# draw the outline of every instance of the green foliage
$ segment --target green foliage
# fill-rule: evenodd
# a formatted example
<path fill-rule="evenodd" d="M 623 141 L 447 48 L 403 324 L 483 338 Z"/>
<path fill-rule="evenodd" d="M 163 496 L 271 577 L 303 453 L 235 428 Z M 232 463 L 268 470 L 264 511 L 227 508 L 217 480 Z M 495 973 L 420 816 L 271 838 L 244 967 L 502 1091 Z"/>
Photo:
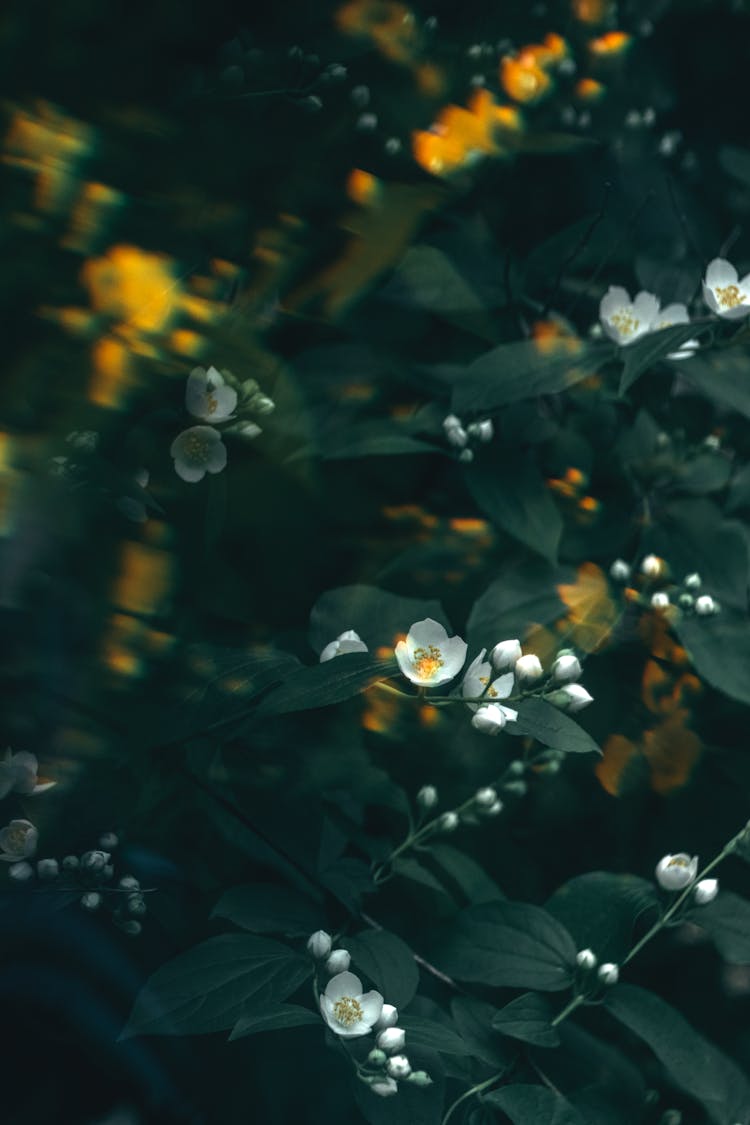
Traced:
<path fill-rule="evenodd" d="M 485 1095 L 485 1101 L 504 1112 L 515 1125 L 526 1125 L 533 1121 L 545 1122 L 545 1125 L 586 1125 L 585 1121 L 569 1103 L 560 1095 L 545 1087 L 519 1084 L 501 1088 Z"/>
<path fill-rule="evenodd" d="M 554 1013 L 546 997 L 532 992 L 524 994 L 508 1004 L 492 1018 L 492 1027 L 510 1037 L 542 1047 L 556 1047 L 560 1041 L 559 1034 L 552 1024 Z"/>
<path fill-rule="evenodd" d="M 245 929 L 258 933 L 278 933 L 294 937 L 308 935 L 321 927 L 324 919 L 319 904 L 297 892 L 272 884 L 264 885 L 250 884 L 231 889 L 223 894 L 214 908 L 212 916 L 224 918 Z"/>
<path fill-rule="evenodd" d="M 563 524 L 550 493 L 534 461 L 528 457 L 519 461 L 517 453 L 495 455 L 491 461 L 483 459 L 479 464 L 469 466 L 466 472 L 467 484 L 478 505 L 490 519 L 511 536 L 552 562 L 556 561 Z"/>
<path fill-rule="evenodd" d="M 521 701 L 518 708 L 517 730 L 534 738 L 544 745 L 566 753 L 602 753 L 596 743 L 576 721 L 556 708 L 545 700 L 538 698 L 529 698 Z"/>
<path fill-rule="evenodd" d="M 605 872 L 591 872 L 574 878 L 561 885 L 548 900 L 545 908 L 567 928 L 580 949 L 591 948 L 600 962 L 620 962 L 633 943 L 634 931 L 640 917 L 652 922 L 659 900 L 654 884 L 632 875 L 616 875 Z"/>
<path fill-rule="evenodd" d="M 703 929 L 708 933 L 724 960 L 734 964 L 750 964 L 750 903 L 729 891 L 721 891 L 717 898 L 704 906 L 696 907 L 687 914 L 689 920 Z"/>
<path fill-rule="evenodd" d="M 419 981 L 419 972 L 412 952 L 406 943 L 396 935 L 385 930 L 366 930 L 347 940 L 347 946 L 355 963 L 372 981 L 385 998 L 386 1002 L 401 1008 L 406 1006 L 415 995 Z"/>

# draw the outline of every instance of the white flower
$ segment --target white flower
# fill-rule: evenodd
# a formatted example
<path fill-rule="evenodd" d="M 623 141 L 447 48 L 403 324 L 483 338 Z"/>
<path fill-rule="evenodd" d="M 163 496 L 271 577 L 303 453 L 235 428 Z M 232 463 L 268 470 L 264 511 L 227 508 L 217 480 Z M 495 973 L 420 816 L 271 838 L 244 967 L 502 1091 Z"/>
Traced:
<path fill-rule="evenodd" d="M 181 432 L 175 439 L 170 448 L 170 452 L 175 462 L 175 471 L 183 480 L 192 483 L 202 480 L 206 472 L 214 474 L 223 470 L 227 462 L 227 452 L 218 431 L 209 426 L 194 426 Z"/>
<path fill-rule="evenodd" d="M 458 448 L 464 448 L 468 441 L 468 435 L 459 418 L 455 415 L 450 414 L 443 420 L 443 428 L 447 439 L 450 444 Z"/>
<path fill-rule="evenodd" d="M 484 734 L 497 735 L 503 730 L 507 722 L 506 711 L 501 705 L 492 703 L 480 706 L 472 718 L 471 723 L 476 730 Z"/>
<path fill-rule="evenodd" d="M 378 1029 L 388 1028 L 396 1025 L 398 1021 L 398 1009 L 393 1005 L 384 1003 L 382 1007 L 381 1013 L 375 1025 Z"/>
<path fill-rule="evenodd" d="M 401 1028 L 393 1026 L 383 1030 L 378 1034 L 376 1042 L 379 1048 L 388 1053 L 394 1053 L 402 1050 L 405 1044 L 406 1038 L 406 1032 Z"/>
<path fill-rule="evenodd" d="M 645 577 L 652 578 L 656 578 L 662 575 L 665 571 L 665 565 L 663 560 L 655 555 L 652 554 L 645 557 L 642 562 L 640 568 L 641 572 Z"/>
<path fill-rule="evenodd" d="M 14 819 L 0 831 L 0 861 L 12 863 L 28 859 L 35 854 L 38 841 L 38 830 L 26 819 Z"/>
<path fill-rule="evenodd" d="M 395 655 L 402 673 L 412 682 L 421 686 L 436 686 L 445 683 L 454 678 L 464 664 L 467 647 L 466 643 L 458 636 L 449 637 L 445 629 L 440 623 L 428 618 L 412 625 L 405 641 L 399 641 L 395 648 Z"/>
<path fill-rule="evenodd" d="M 388 1061 L 386 1068 L 390 1076 L 397 1079 L 407 1079 L 411 1072 L 411 1066 L 408 1058 L 404 1055 L 394 1055 Z"/>
<path fill-rule="evenodd" d="M 713 599 L 708 595 L 702 595 L 695 600 L 695 612 L 699 615 L 703 616 L 712 614 L 715 612 L 716 604 Z"/>
<path fill-rule="evenodd" d="M 589 948 L 579 951 L 576 956 L 576 962 L 579 967 L 585 971 L 590 971 L 597 965 L 597 959 L 595 953 Z"/>
<path fill-rule="evenodd" d="M 597 975 L 601 983 L 607 986 L 613 986 L 619 981 L 619 969 L 617 965 L 613 963 L 603 963 L 599 968 Z"/>
<path fill-rule="evenodd" d="M 491 419 L 485 419 L 476 423 L 472 423 L 466 428 L 468 434 L 476 438 L 483 443 L 489 442 L 494 435 L 494 427 Z"/>
<path fill-rule="evenodd" d="M 715 899 L 719 890 L 719 883 L 717 879 L 703 879 L 696 884 L 694 890 L 694 900 L 697 905 L 706 905 Z"/>
<path fill-rule="evenodd" d="M 547 696 L 548 701 L 562 710 L 572 713 L 579 711 L 593 702 L 593 698 L 590 694 L 582 685 L 575 683 L 565 685 Z"/>
<path fill-rule="evenodd" d="M 34 754 L 24 751 L 13 753 L 7 748 L 0 762 L 0 798 L 4 797 L 14 791 L 24 795 L 31 795 L 43 792 L 57 784 L 53 781 L 39 782 L 37 774 L 38 768 L 37 758 Z"/>
<path fill-rule="evenodd" d="M 630 566 L 623 559 L 617 559 L 612 564 L 609 572 L 612 579 L 619 582 L 625 582 L 629 580 L 631 572 Z"/>
<path fill-rule="evenodd" d="M 417 792 L 416 799 L 418 805 L 423 809 L 427 810 L 432 808 L 438 803 L 438 792 L 435 786 L 431 785 L 425 785 Z"/>
<path fill-rule="evenodd" d="M 320 654 L 320 662 L 325 662 L 335 657 L 355 652 L 364 652 L 368 651 L 368 647 L 355 630 L 346 630 L 333 641 L 328 643 L 323 649 Z"/>
<path fill-rule="evenodd" d="M 653 332 L 677 325 L 691 323 L 686 306 L 681 303 L 674 303 L 659 311 L 657 318 L 653 326 Z M 691 357 L 699 347 L 699 340 L 694 338 L 686 341 L 675 351 L 667 354 L 667 358 L 671 360 L 683 360 Z"/>
<path fill-rule="evenodd" d="M 223 422 L 232 417 L 237 403 L 237 392 L 226 384 L 222 375 L 212 366 L 207 371 L 202 367 L 194 368 L 187 380 L 186 393 L 186 409 L 198 419 L 215 423 Z"/>
<path fill-rule="evenodd" d="M 383 996 L 375 990 L 363 995 L 361 980 L 352 973 L 345 971 L 331 978 L 324 993 L 320 995 L 320 1006 L 323 1017 L 332 1031 L 343 1037 L 358 1037 L 368 1034 L 381 1015 L 383 1004 Z"/>
<path fill-rule="evenodd" d="M 657 881 L 662 888 L 669 891 L 681 891 L 695 880 L 698 868 L 698 857 L 691 857 L 685 853 L 678 853 L 674 855 L 669 854 L 664 856 L 656 866 L 655 873 Z"/>
<path fill-rule="evenodd" d="M 509 697 L 512 693 L 514 682 L 513 673 L 509 672 L 490 682 L 493 669 L 491 662 L 485 660 L 486 649 L 482 649 L 480 653 L 466 670 L 462 685 L 462 696 L 468 700 L 486 699 L 486 704 L 481 704 L 482 708 L 489 704 L 495 705 L 503 714 L 503 727 L 506 721 L 515 721 L 517 717 L 517 710 L 501 705 L 498 701 Z M 467 706 L 476 712 L 480 705 L 476 702 L 467 702 Z M 496 710 L 491 713 L 496 716 Z"/>
<path fill-rule="evenodd" d="M 685 577 L 684 582 L 685 587 L 689 589 L 696 589 L 700 588 L 702 581 L 700 574 L 696 572 L 692 572 Z"/>
<path fill-rule="evenodd" d="M 459 822 L 459 818 L 456 812 L 451 810 L 442 814 L 439 823 L 440 827 L 445 831 L 452 832 L 458 827 Z"/>
<path fill-rule="evenodd" d="M 713 312 L 724 318 L 735 319 L 750 315 L 750 274 L 740 280 L 736 269 L 727 259 L 717 258 L 709 263 L 703 283 L 703 297 L 705 302 Z"/>
<path fill-rule="evenodd" d="M 344 949 L 337 949 L 331 953 L 326 962 L 326 967 L 329 973 L 334 974 L 345 972 L 349 967 L 351 962 L 351 957 L 348 951 Z"/>
<path fill-rule="evenodd" d="M 639 292 L 632 303 L 628 292 L 622 287 L 611 286 L 600 302 L 599 316 L 604 331 L 618 346 L 626 346 L 649 333 L 653 328 L 659 309 L 659 301 L 654 295 L 644 291 Z"/>
<path fill-rule="evenodd" d="M 652 595 L 650 604 L 654 610 L 663 610 L 669 607 L 670 603 L 669 596 L 664 592 L 657 592 Z"/>
<path fill-rule="evenodd" d="M 499 642 L 493 648 L 490 653 L 490 660 L 497 672 L 506 672 L 513 669 L 518 660 L 522 654 L 521 642 L 517 639 L 512 639 Z"/>
<path fill-rule="evenodd" d="M 531 683 L 539 679 L 543 674 L 543 669 L 539 658 L 533 654 L 529 654 L 520 657 L 515 665 L 515 674 L 519 682 Z"/>
<path fill-rule="evenodd" d="M 580 676 L 582 671 L 580 662 L 574 654 L 566 652 L 560 654 L 553 663 L 551 671 L 554 679 L 559 682 L 575 681 Z"/>
<path fill-rule="evenodd" d="M 475 803 L 482 808 L 487 808 L 493 805 L 497 800 L 497 791 L 492 787 L 487 786 L 477 790 L 474 796 Z"/>
<path fill-rule="evenodd" d="M 372 1092 L 379 1096 L 384 1097 L 390 1096 L 398 1092 L 398 1083 L 391 1077 L 382 1077 L 370 1083 L 370 1088 Z"/>
<path fill-rule="evenodd" d="M 320 959 L 327 957 L 331 950 L 332 946 L 332 939 L 330 934 L 322 930 L 318 930 L 309 937 L 307 944 L 307 948 L 313 957 Z"/>

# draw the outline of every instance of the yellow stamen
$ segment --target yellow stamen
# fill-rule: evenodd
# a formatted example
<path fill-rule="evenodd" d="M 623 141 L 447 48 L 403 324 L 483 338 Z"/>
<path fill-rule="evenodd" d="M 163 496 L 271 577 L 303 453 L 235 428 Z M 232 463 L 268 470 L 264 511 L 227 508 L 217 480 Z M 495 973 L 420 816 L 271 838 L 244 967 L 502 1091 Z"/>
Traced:
<path fill-rule="evenodd" d="M 431 645 L 426 649 L 422 647 L 418 648 L 414 651 L 414 666 L 415 670 L 422 679 L 429 679 L 433 677 L 444 664 L 441 651 L 437 646 Z"/>
<path fill-rule="evenodd" d="M 343 996 L 335 1003 L 333 1011 L 336 1020 L 344 1026 L 349 1027 L 358 1022 L 362 1019 L 364 1014 L 360 1003 L 355 999 L 351 997 Z"/>
<path fill-rule="evenodd" d="M 625 310 L 621 310 L 611 316 L 611 322 L 622 336 L 627 337 L 632 335 L 638 328 L 640 322 L 629 312 Z"/>
<path fill-rule="evenodd" d="M 742 294 L 737 285 L 732 284 L 725 287 L 715 287 L 715 291 L 719 304 L 725 308 L 734 308 L 742 305 L 745 301 L 745 296 Z"/>

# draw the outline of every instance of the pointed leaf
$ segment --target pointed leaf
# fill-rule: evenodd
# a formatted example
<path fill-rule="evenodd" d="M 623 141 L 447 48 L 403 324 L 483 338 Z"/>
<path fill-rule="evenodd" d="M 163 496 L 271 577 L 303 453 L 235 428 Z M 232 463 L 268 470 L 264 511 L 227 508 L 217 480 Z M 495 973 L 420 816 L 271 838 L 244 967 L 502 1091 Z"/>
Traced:
<path fill-rule="evenodd" d="M 556 559 L 563 526 L 561 515 L 535 462 L 530 457 L 520 461 L 517 455 L 498 455 L 491 461 L 470 465 L 465 474 L 468 487 L 477 503 L 493 522 L 532 550 L 554 563 Z"/>
<path fill-rule="evenodd" d="M 518 717 L 515 727 L 518 732 L 532 737 L 549 747 L 567 753 L 602 753 L 598 745 L 584 729 L 572 718 L 541 698 L 528 698 L 518 703 Z"/>
<path fill-rule="evenodd" d="M 222 917 L 248 930 L 258 933 L 279 933 L 291 936 L 305 936 L 320 928 L 324 922 L 323 914 L 318 904 L 298 892 L 272 884 L 249 884 L 229 889 L 221 896 L 212 913 L 212 917 Z"/>
<path fill-rule="evenodd" d="M 321 1028 L 321 1018 L 320 1014 L 309 1009 L 296 1005 L 283 1004 L 273 1008 L 264 1008 L 249 1012 L 242 1016 L 235 1025 L 229 1037 L 230 1041 L 250 1035 L 266 1031 L 283 1030 L 294 1027 L 308 1025 L 316 1025 Z"/>
<path fill-rule="evenodd" d="M 492 1021 L 493 1028 L 508 1036 L 542 1047 L 555 1047 L 561 1042 L 556 1028 L 552 1026 L 552 1020 L 555 1014 L 547 998 L 537 993 L 530 992 L 519 997 L 497 1012 Z"/>
<path fill-rule="evenodd" d="M 690 921 L 704 929 L 711 937 L 723 958 L 733 964 L 750 964 L 750 902 L 728 891 L 721 891 L 713 902 L 690 910 L 686 916 Z"/>
<path fill-rule="evenodd" d="M 254 711 L 254 717 L 263 717 L 316 708 L 342 702 L 366 690 L 375 683 L 392 675 L 398 670 L 395 660 L 376 660 L 368 653 L 355 652 L 336 657 L 321 664 L 305 667 L 270 692 Z"/>
<path fill-rule="evenodd" d="M 503 1111 L 515 1125 L 530 1125 L 536 1123 L 547 1125 L 588 1125 L 588 1123 L 566 1099 L 554 1091 L 543 1086 L 529 1085 L 513 1085 L 492 1091 L 483 1097 L 483 1101 Z"/>
<path fill-rule="evenodd" d="M 346 942 L 357 972 L 362 971 L 382 994 L 386 1002 L 401 1008 L 406 1006 L 416 993 L 420 975 L 412 951 L 399 937 L 385 930 L 365 930 Z"/>
<path fill-rule="evenodd" d="M 624 360 L 624 365 L 619 388 L 620 395 L 624 395 L 640 376 L 656 363 L 666 358 L 669 353 L 675 352 L 690 339 L 698 338 L 710 330 L 711 324 L 690 323 L 674 325 L 649 334 L 620 350 Z"/>

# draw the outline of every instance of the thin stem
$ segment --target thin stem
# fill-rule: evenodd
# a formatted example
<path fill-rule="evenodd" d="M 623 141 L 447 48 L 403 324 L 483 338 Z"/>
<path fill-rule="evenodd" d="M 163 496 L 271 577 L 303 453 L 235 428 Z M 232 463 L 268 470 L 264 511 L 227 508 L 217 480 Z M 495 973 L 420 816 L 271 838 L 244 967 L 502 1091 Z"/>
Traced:
<path fill-rule="evenodd" d="M 565 1020 L 568 1016 L 585 1002 L 585 998 L 581 993 L 572 998 L 570 1002 L 566 1006 L 551 1022 L 551 1026 L 555 1027 Z"/>
<path fill-rule="evenodd" d="M 505 1071 L 501 1071 L 482 1082 L 472 1087 L 466 1091 L 454 1101 L 447 1111 L 442 1121 L 442 1125 L 446 1125 L 459 1105 L 471 1097 L 482 1092 L 490 1086 L 501 1080 Z"/>

